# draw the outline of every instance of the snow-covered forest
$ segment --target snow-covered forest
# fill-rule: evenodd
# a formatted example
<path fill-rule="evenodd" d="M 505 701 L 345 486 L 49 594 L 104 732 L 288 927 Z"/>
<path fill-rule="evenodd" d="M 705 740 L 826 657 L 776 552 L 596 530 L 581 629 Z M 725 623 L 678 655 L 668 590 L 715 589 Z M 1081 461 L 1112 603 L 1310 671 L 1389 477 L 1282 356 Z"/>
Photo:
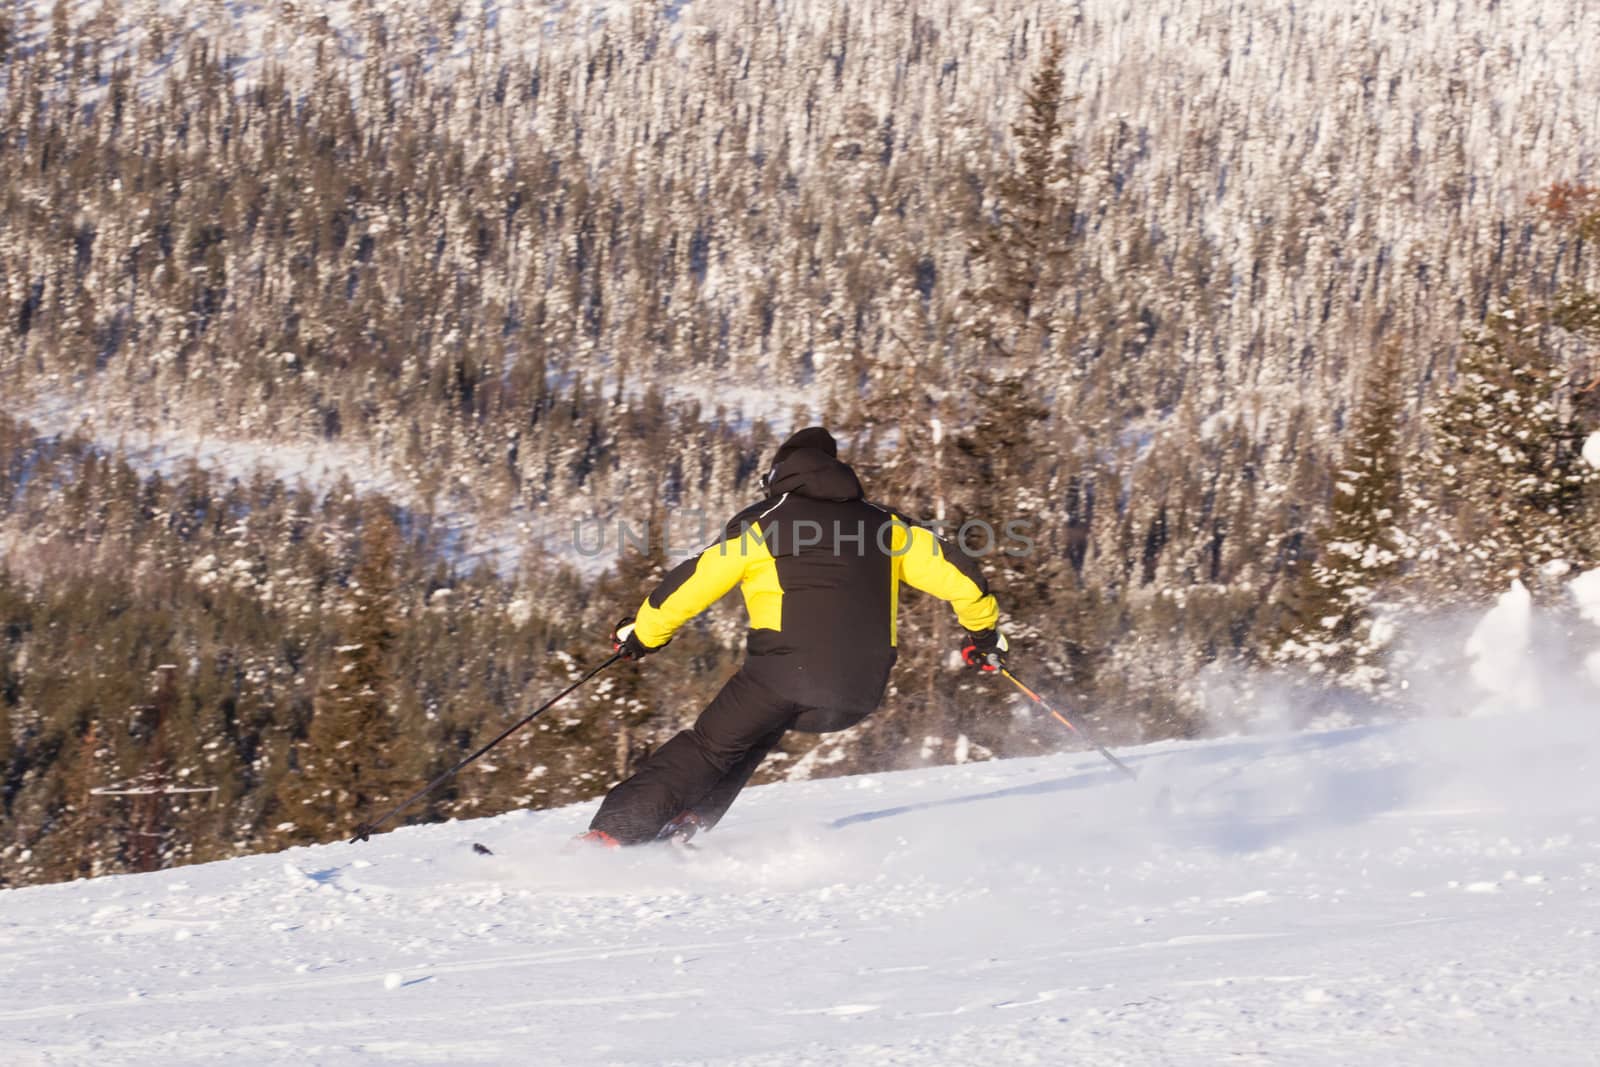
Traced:
<path fill-rule="evenodd" d="M 985 557 L 1020 669 L 1114 742 L 1202 735 L 1269 690 L 1305 716 L 1406 715 L 1421 681 L 1461 667 L 1459 643 L 1425 640 L 1519 584 L 1553 632 L 1592 632 L 1569 591 L 1600 559 L 1600 118 L 1600 6 L 1516 0 L 1353 2 L 799 3 L 717 0 L 662 4 L 0 1 L 0 886 L 157 867 L 348 835 L 351 823 L 455 760 L 610 651 L 604 635 L 695 537 L 747 503 L 776 440 L 809 420 L 832 425 L 873 496 L 931 521 L 1027 522 L 1034 551 Z M 594 796 L 694 713 L 739 659 L 742 616 L 728 604 L 646 664 L 614 672 L 476 766 L 413 817 L 485 814 Z M 766 775 L 800 777 L 1055 751 L 1059 727 L 1010 713 L 1009 697 L 948 663 L 957 634 L 939 604 L 909 602 L 888 706 L 847 736 L 791 740 Z"/>

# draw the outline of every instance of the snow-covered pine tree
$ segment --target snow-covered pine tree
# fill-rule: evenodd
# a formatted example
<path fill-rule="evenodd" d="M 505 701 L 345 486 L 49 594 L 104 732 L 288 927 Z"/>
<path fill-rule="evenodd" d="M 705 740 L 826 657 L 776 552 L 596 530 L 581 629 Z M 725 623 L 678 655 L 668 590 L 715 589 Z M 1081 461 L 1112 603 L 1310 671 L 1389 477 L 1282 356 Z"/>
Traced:
<path fill-rule="evenodd" d="M 330 828 L 336 833 L 380 813 L 375 808 L 399 800 L 405 786 L 417 780 L 419 745 L 404 737 L 397 721 L 392 659 L 398 623 L 396 576 L 401 536 L 381 497 L 367 506 L 358 560 L 350 578 L 339 640 L 327 669 L 326 681 L 319 691 L 305 741 L 298 746 L 296 771 L 285 776 L 278 790 L 279 814 L 276 835 L 281 844 L 328 840 Z"/>
<path fill-rule="evenodd" d="M 1600 290 L 1592 252 L 1587 256 L 1586 278 L 1584 252 L 1600 242 L 1600 187 L 1558 182 L 1535 200 L 1542 217 L 1555 231 L 1576 261 L 1575 278 L 1562 288 L 1553 301 L 1553 322 L 1562 335 L 1575 341 L 1587 359 L 1577 364 L 1572 400 L 1575 428 L 1579 434 L 1600 435 Z M 1580 508 L 1586 518 L 1579 520 L 1589 535 L 1583 547 L 1588 560 L 1600 560 L 1600 480 L 1591 480 L 1585 489 Z M 1593 448 L 1585 454 L 1594 466 Z"/>
<path fill-rule="evenodd" d="M 1018 146 L 1014 169 L 1000 176 L 994 187 L 990 222 L 973 241 L 970 249 L 983 281 L 967 295 L 977 300 L 975 317 L 967 326 L 991 348 L 1008 355 L 1037 355 L 1048 348 L 1055 328 L 1051 300 L 1070 259 L 1078 170 L 1067 134 L 1069 127 L 1063 83 L 1064 46 L 1058 36 L 1051 37 L 1024 98 L 1023 114 L 1012 130 Z"/>
<path fill-rule="evenodd" d="M 1004 620 L 1012 637 L 1026 642 L 1037 632 L 1061 633 L 1073 628 L 1061 616 L 1074 613 L 1073 604 L 1057 605 L 1058 597 L 1069 601 L 1077 580 L 1062 548 L 1053 534 L 1061 449 L 1051 418 L 1067 380 L 1054 370 L 1068 339 L 1065 310 L 1073 261 L 1079 175 L 1064 84 L 1066 47 L 1058 34 L 1047 37 L 1012 129 L 1017 153 L 989 183 L 968 249 L 975 283 L 963 293 L 959 332 L 976 344 L 954 406 L 947 478 L 951 532 L 960 535 L 963 523 L 973 523 L 962 547 L 979 556 L 1008 613 Z M 940 726 L 944 736 L 979 736 L 992 727 L 992 696 L 980 686 Z M 1055 669 L 1034 677 L 1045 686 L 1064 681 L 1065 654 L 1058 639 L 1056 649 L 1035 649 Z"/>
<path fill-rule="evenodd" d="M 1304 667 L 1326 683 L 1380 697 L 1387 691 L 1390 679 L 1382 661 L 1391 635 L 1378 607 L 1386 588 L 1399 576 L 1403 563 L 1413 547 L 1403 525 L 1404 454 L 1401 449 L 1404 409 L 1400 388 L 1403 357 L 1399 345 L 1389 345 L 1377 355 L 1368 372 L 1353 416 L 1342 463 L 1335 476 L 1329 520 L 1317 536 L 1315 559 L 1298 566 L 1299 573 L 1283 603 L 1285 614 L 1284 639 L 1271 656 L 1276 662 Z"/>
<path fill-rule="evenodd" d="M 1022 118 L 1013 128 L 1018 150 L 1013 168 L 995 179 L 980 229 L 969 250 L 979 282 L 965 294 L 969 306 L 962 327 L 980 345 L 955 450 L 963 490 L 952 503 L 956 520 L 981 519 L 997 527 L 1014 520 L 1037 524 L 1049 518 L 1042 514 L 1043 494 L 1054 465 L 1046 426 L 1051 414 L 1052 390 L 1061 385 L 1045 370 L 1062 341 L 1055 307 L 1071 258 L 1077 172 L 1064 109 L 1063 72 L 1065 49 L 1059 37 L 1051 37 L 1024 97 Z M 1049 583 L 1038 558 L 1026 567 L 1031 579 Z M 1003 566 L 1007 557 L 996 557 L 992 562 Z"/>
<path fill-rule="evenodd" d="M 1517 296 L 1493 314 L 1469 340 L 1452 390 L 1426 414 L 1433 444 L 1427 455 L 1427 484 L 1419 508 L 1425 517 L 1419 561 L 1431 592 L 1449 599 L 1485 600 L 1519 577 L 1541 599 L 1560 596 L 1559 578 L 1571 566 L 1593 566 L 1592 493 L 1600 474 L 1580 457 L 1584 438 L 1574 407 L 1571 369 L 1548 347 L 1549 308 Z"/>

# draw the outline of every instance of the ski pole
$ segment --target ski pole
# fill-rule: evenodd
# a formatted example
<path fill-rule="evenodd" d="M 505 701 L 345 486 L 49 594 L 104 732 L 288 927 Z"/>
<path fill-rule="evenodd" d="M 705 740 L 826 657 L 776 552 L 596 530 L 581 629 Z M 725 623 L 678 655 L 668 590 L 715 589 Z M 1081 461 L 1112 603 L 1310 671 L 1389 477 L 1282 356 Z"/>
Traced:
<path fill-rule="evenodd" d="M 483 755 L 519 729 L 604 670 L 625 657 L 619 652 L 592 669 L 542 705 L 503 731 L 492 740 L 439 775 L 375 822 L 358 824 L 350 843 L 370 840 L 370 835 L 418 799 L 430 793 L 469 764 Z"/>
<path fill-rule="evenodd" d="M 1094 748 L 1107 760 L 1132 779 L 1138 779 L 1137 771 L 1127 765 L 1111 752 L 1086 734 L 1036 692 L 1022 682 L 1003 665 L 998 672 L 1015 685 L 1034 702 L 1047 711 L 1070 730 Z"/>

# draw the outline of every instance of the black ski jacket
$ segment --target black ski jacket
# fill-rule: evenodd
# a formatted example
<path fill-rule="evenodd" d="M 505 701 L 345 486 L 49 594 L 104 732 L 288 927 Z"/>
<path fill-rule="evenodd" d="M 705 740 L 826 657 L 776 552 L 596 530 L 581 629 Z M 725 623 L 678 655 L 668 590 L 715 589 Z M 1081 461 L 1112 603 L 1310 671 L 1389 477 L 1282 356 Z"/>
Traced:
<path fill-rule="evenodd" d="M 901 582 L 950 602 L 965 629 L 981 632 L 995 626 L 999 612 L 982 573 L 972 558 L 894 512 L 864 500 L 859 480 L 851 468 L 819 448 L 799 448 L 780 460 L 768 478 L 769 497 L 733 517 L 719 541 L 672 570 L 637 611 L 635 634 L 646 646 L 660 647 L 683 625 L 738 585 L 742 591 L 749 617 L 747 674 L 781 697 L 838 715 L 806 716 L 807 729 L 830 730 L 851 726 L 880 703 L 896 656 L 898 595 Z"/>

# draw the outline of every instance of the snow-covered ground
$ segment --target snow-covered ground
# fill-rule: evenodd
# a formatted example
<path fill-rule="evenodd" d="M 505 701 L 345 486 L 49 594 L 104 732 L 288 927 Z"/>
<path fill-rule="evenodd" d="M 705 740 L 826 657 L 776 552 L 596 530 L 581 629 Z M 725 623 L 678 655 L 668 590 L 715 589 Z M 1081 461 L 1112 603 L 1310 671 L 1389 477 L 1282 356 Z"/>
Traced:
<path fill-rule="evenodd" d="M 1322 732 L 1158 745 L 1124 754 L 1143 776 L 1128 783 L 1092 753 L 760 787 L 694 852 L 566 853 L 563 842 L 586 823 L 589 807 L 400 830 L 358 845 L 337 844 L 153 874 L 0 892 L 0 1063 L 446 1063 L 451 1062 L 597 1064 L 1450 1063 L 1593 1064 L 1600 1031 L 1600 761 L 1593 712 L 1548 709 Z"/>

